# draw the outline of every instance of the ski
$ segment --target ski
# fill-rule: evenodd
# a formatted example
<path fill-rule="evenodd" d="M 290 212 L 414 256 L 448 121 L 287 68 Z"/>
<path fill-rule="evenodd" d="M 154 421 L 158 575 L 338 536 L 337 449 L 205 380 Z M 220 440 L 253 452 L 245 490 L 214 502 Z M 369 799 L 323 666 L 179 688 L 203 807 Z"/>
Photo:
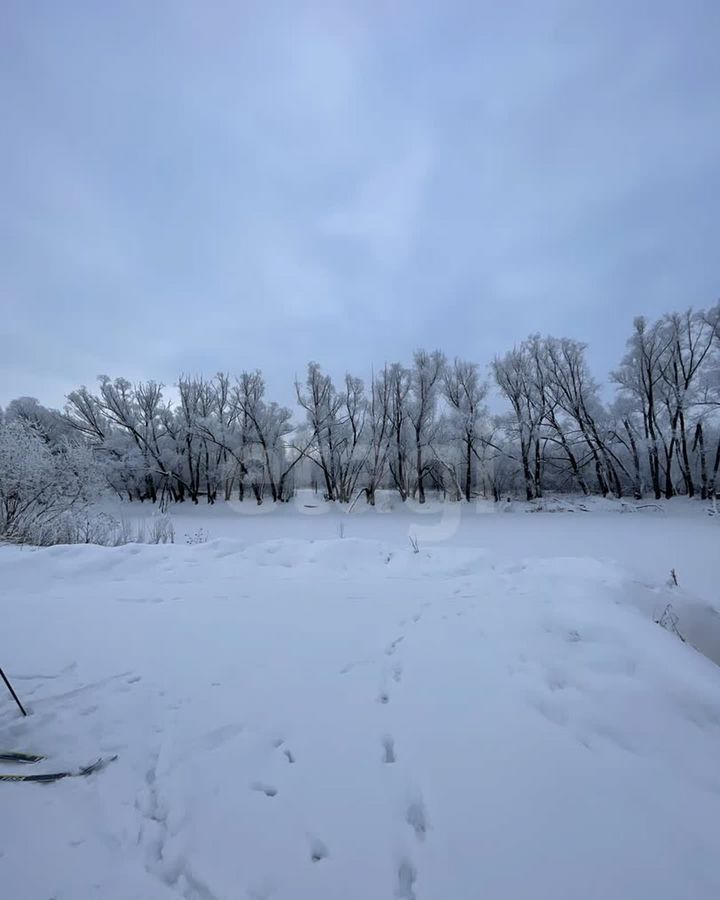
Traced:
<path fill-rule="evenodd" d="M 46 758 L 42 755 L 38 755 L 26 753 L 10 751 L 0 751 L 0 762 L 36 763 Z"/>
<path fill-rule="evenodd" d="M 73 771 L 67 771 L 43 774 L 32 774 L 28 775 L 18 774 L 0 774 L 0 782 L 19 782 L 52 783 L 70 777 L 84 777 L 101 770 L 113 761 L 117 759 L 117 754 L 109 757 L 100 758 L 89 765 Z"/>

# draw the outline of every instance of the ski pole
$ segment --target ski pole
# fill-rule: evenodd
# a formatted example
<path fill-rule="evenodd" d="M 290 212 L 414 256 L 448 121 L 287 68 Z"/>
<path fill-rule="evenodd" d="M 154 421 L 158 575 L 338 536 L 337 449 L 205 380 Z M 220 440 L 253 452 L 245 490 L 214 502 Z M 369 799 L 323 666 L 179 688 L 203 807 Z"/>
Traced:
<path fill-rule="evenodd" d="M 23 706 L 9 681 L 0 667 L 0 675 L 8 688 L 13 698 L 17 704 L 23 716 L 28 716 Z"/>

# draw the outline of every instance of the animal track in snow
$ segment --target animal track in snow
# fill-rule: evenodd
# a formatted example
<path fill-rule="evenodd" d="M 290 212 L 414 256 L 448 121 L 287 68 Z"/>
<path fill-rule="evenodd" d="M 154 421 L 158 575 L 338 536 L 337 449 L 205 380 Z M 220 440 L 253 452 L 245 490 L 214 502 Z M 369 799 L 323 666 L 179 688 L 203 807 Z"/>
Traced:
<path fill-rule="evenodd" d="M 381 690 L 379 694 L 377 699 L 379 703 L 385 705 L 389 703 L 390 698 L 388 692 L 385 690 Z"/>
<path fill-rule="evenodd" d="M 401 663 L 396 663 L 392 670 L 392 675 L 393 679 L 397 684 L 401 681 L 403 669 Z"/>

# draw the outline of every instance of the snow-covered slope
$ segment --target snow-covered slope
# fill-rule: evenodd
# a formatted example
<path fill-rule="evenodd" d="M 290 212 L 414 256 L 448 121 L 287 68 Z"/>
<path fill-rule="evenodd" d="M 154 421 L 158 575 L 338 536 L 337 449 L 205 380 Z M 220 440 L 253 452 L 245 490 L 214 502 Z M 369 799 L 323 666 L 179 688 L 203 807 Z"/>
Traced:
<path fill-rule="evenodd" d="M 102 773 L 49 786 L 0 784 L 0 881 L 2 896 L 18 900 L 170 900 L 384 900 L 539 900 L 665 900 L 718 898 L 720 889 L 720 668 L 653 622 L 651 613 L 677 596 L 663 585 L 644 584 L 622 567 L 588 558 L 522 558 L 449 543 L 415 553 L 395 543 L 348 537 L 315 542 L 289 539 L 249 544 L 226 538 L 192 546 L 1 550 L 3 664 L 32 713 L 25 721 L 0 691 L 0 746 L 51 755 L 32 769 L 53 770 L 117 752 L 119 759 Z"/>

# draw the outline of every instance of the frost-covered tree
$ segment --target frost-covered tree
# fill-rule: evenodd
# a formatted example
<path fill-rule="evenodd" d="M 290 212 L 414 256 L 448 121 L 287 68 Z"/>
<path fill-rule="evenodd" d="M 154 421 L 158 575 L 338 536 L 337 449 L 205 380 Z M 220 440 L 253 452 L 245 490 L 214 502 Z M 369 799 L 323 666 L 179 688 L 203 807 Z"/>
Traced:
<path fill-rule="evenodd" d="M 311 362 L 308 366 L 307 376 L 304 388 L 298 383 L 296 387 L 298 403 L 306 411 L 309 441 L 303 453 L 318 466 L 324 478 L 327 499 L 349 503 L 364 466 L 367 455 L 367 445 L 363 439 L 366 419 L 366 406 L 363 383 L 360 379 L 346 374 L 344 391 L 338 393 L 329 375 L 323 374 L 318 363 Z"/>
<path fill-rule="evenodd" d="M 498 388 L 512 407 L 512 418 L 508 420 L 508 431 L 518 444 L 520 461 L 527 501 L 542 495 L 542 427 L 545 414 L 542 395 L 538 394 L 533 373 L 533 364 L 526 345 L 522 345 L 500 357 L 494 359 L 492 366 Z"/>
<path fill-rule="evenodd" d="M 623 396 L 633 405 L 641 424 L 641 430 L 638 439 L 646 451 L 651 484 L 655 497 L 659 499 L 662 495 L 661 480 L 661 445 L 664 445 L 662 417 L 663 413 L 662 401 L 664 378 L 663 369 L 667 365 L 672 339 L 659 323 L 649 324 L 644 317 L 638 317 L 633 322 L 634 331 L 628 342 L 627 351 L 619 367 L 612 375 L 613 380 L 619 385 Z"/>
<path fill-rule="evenodd" d="M 18 416 L 0 425 L 0 537 L 7 540 L 45 545 L 64 541 L 72 514 L 81 509 L 98 495 L 100 481 L 96 463 L 89 448 L 72 442 L 63 437 L 58 443 L 52 445 L 37 424 Z"/>
<path fill-rule="evenodd" d="M 478 493 L 499 497 L 522 489 L 528 499 L 540 498 L 546 490 L 640 496 L 649 488 L 657 497 L 681 494 L 715 497 L 720 479 L 720 303 L 705 311 L 666 315 L 654 322 L 636 318 L 627 350 L 612 378 L 618 390 L 609 404 L 589 370 L 585 345 L 573 339 L 533 335 L 491 363 L 496 387 L 509 408 L 490 419 L 485 408 L 487 389 L 474 362 L 457 360 L 449 366 L 441 352 L 416 351 L 409 367 L 398 361 L 373 374 L 367 392 L 360 378 L 349 375 L 337 387 L 317 362 L 309 365 L 304 382 L 294 386 L 304 421 L 294 421 L 293 411 L 269 400 L 261 372 L 244 372 L 237 378 L 222 372 L 211 378 L 183 375 L 168 393 L 159 382 L 101 378 L 95 391 L 82 387 L 68 395 L 64 414 L 47 409 L 30 397 L 11 401 L 0 421 L 26 423 L 54 449 L 64 440 L 89 447 L 106 483 L 122 498 L 166 502 L 253 496 L 257 502 L 286 500 L 297 486 L 322 480 L 326 498 L 346 503 L 363 493 L 372 506 L 379 488 L 394 487 L 403 501 L 414 495 L 423 503 L 429 490 L 445 497 L 469 499 Z"/>
<path fill-rule="evenodd" d="M 265 399 L 265 383 L 261 372 L 242 372 L 233 391 L 232 402 L 241 431 L 240 457 L 242 470 L 250 474 L 261 472 L 269 486 L 273 502 L 285 501 L 288 479 L 302 457 L 302 453 L 296 453 L 290 458 L 285 445 L 285 438 L 293 431 L 291 410 Z M 261 502 L 256 477 L 252 483 L 257 502 Z"/>
<path fill-rule="evenodd" d="M 480 448 L 482 444 L 482 428 L 487 415 L 487 410 L 484 402 L 488 389 L 487 384 L 481 380 L 478 365 L 464 360 L 455 359 L 452 365 L 446 366 L 443 373 L 443 394 L 449 408 L 449 437 L 460 445 L 463 464 L 463 491 L 466 501 L 470 501 L 473 491 L 473 471 L 477 461 L 484 462 L 480 454 Z"/>
<path fill-rule="evenodd" d="M 391 435 L 391 404 L 392 380 L 386 365 L 384 369 L 377 378 L 373 373 L 366 414 L 366 430 L 367 450 L 364 461 L 364 487 L 368 504 L 375 506 L 376 493 L 383 481 L 387 468 Z"/>
<path fill-rule="evenodd" d="M 707 429 L 713 430 L 715 419 L 712 398 L 720 329 L 720 306 L 716 306 L 699 314 L 689 310 L 682 314 L 668 314 L 652 324 L 642 317 L 635 320 L 633 334 L 628 342 L 627 351 L 619 368 L 612 374 L 629 413 L 625 420 L 626 433 L 630 429 L 634 442 L 646 457 L 650 484 L 656 498 L 671 497 L 679 491 L 694 496 L 699 481 L 701 497 L 711 496 L 715 489 L 714 464 L 708 464 L 705 439 Z M 720 467 L 720 444 L 717 459 Z"/>
<path fill-rule="evenodd" d="M 388 464 L 394 485 L 404 503 L 410 493 L 410 476 L 411 472 L 410 451 L 412 436 L 408 408 L 411 379 L 411 372 L 397 361 L 386 368 L 386 377 L 389 381 L 389 418 L 391 434 Z"/>
<path fill-rule="evenodd" d="M 566 338 L 561 339 L 547 338 L 543 343 L 541 355 L 541 366 L 545 369 L 548 392 L 552 405 L 556 405 L 569 419 L 577 430 L 592 460 L 598 488 L 603 496 L 612 491 L 618 496 L 622 494 L 622 488 L 604 426 L 605 412 L 599 399 L 597 385 L 591 376 L 585 358 L 585 344 Z M 546 407 L 544 414 L 547 421 L 548 412 Z"/>
<path fill-rule="evenodd" d="M 434 428 L 437 423 L 437 402 L 441 378 L 445 364 L 445 356 L 439 351 L 430 352 L 419 350 L 414 353 L 412 368 L 410 374 L 410 388 L 407 407 L 408 411 L 408 419 L 412 428 L 414 445 L 417 495 L 419 503 L 425 503 L 425 478 L 428 471 L 424 452 L 434 438 Z"/>
<path fill-rule="evenodd" d="M 662 327 L 667 336 L 669 346 L 666 360 L 660 370 L 664 384 L 663 397 L 669 430 L 669 438 L 665 446 L 666 451 L 665 464 L 668 477 L 666 484 L 666 495 L 670 495 L 671 490 L 673 454 L 675 455 L 684 484 L 684 490 L 690 498 L 696 493 L 691 456 L 692 431 L 700 425 L 700 444 L 702 448 L 701 397 L 701 378 L 705 364 L 709 359 L 720 330 L 720 315 L 717 307 L 704 314 L 688 310 L 683 314 L 673 314 L 663 317 Z M 707 494 L 707 470 L 703 467 L 701 471 L 703 494 Z"/>

